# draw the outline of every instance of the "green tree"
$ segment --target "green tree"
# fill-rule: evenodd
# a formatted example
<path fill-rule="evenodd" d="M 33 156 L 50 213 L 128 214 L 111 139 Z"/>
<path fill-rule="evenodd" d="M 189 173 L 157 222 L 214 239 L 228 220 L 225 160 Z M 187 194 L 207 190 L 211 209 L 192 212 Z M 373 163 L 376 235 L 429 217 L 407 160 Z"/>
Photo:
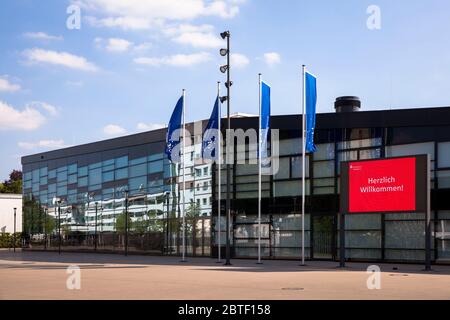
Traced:
<path fill-rule="evenodd" d="M 8 181 L 7 179 L 2 183 L 0 183 L 0 193 L 6 193 L 21 194 L 22 192 L 22 172 L 18 170 L 14 170 L 10 173 Z"/>
<path fill-rule="evenodd" d="M 124 212 L 117 216 L 115 224 L 116 233 L 124 235 L 126 231 L 126 216 L 125 212 Z M 128 213 L 128 229 L 129 231 L 132 227 L 132 223 L 130 215 Z"/>

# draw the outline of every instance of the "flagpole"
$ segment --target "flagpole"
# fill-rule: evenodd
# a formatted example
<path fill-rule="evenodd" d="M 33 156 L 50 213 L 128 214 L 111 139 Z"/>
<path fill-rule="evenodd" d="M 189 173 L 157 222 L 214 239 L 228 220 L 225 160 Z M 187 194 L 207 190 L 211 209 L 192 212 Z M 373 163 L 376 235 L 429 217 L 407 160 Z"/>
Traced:
<path fill-rule="evenodd" d="M 258 153 L 258 262 L 256 263 L 261 264 L 261 258 L 261 152 L 262 154 L 261 145 L 261 114 L 261 73 L 259 73 L 259 82 L 258 80 L 259 88 L 258 87 L 259 95 L 259 112 L 258 137 L 259 135 L 258 144 L 258 149 L 257 147 Z"/>
<path fill-rule="evenodd" d="M 305 129 L 306 125 L 305 112 L 305 65 L 302 65 L 302 232 L 301 237 L 302 237 L 301 260 L 301 265 L 304 266 L 305 264 L 305 256 L 304 258 L 305 251 L 305 247 L 304 243 L 305 239 L 305 230 L 304 226 L 305 220 L 304 218 L 305 216 L 305 161 L 306 157 L 305 156 L 306 151 L 305 138 Z"/>
<path fill-rule="evenodd" d="M 218 110 L 218 125 L 217 144 L 218 160 L 217 164 L 218 170 L 218 259 L 217 263 L 221 263 L 221 157 L 222 159 L 221 151 L 222 153 L 221 146 L 222 141 L 221 136 L 221 113 L 220 90 L 220 80 L 217 83 L 217 88 Z"/>
<path fill-rule="evenodd" d="M 186 262 L 185 256 L 186 252 L 186 243 L 185 232 L 186 228 L 185 221 L 185 213 L 186 215 L 185 206 L 185 191 L 186 187 L 185 178 L 185 140 L 186 142 L 185 132 L 185 89 L 182 90 L 183 102 L 183 109 L 182 113 L 183 131 L 182 135 L 183 139 L 182 149 L 182 158 L 183 180 L 183 185 L 182 202 L 183 200 L 182 207 L 183 212 L 182 219 L 182 258 L 181 262 Z"/>

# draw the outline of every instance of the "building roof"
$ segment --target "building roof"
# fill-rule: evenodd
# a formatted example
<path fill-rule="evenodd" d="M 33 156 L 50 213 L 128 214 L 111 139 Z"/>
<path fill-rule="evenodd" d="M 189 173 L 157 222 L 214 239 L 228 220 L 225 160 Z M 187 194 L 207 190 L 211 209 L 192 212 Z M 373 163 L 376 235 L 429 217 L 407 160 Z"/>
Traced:
<path fill-rule="evenodd" d="M 362 111 L 343 113 L 317 113 L 316 130 L 336 128 L 399 127 L 450 126 L 450 107 L 434 107 L 432 108 L 423 108 L 401 109 L 369 111 Z M 153 143 L 160 147 L 163 146 L 166 136 L 166 128 L 161 128 L 156 130 L 105 140 L 70 147 L 26 156 L 22 157 L 22 164 L 28 164 L 37 162 L 82 155 L 88 153 L 120 149 L 138 145 Z M 301 114 L 292 114 L 290 115 L 271 115 L 271 128 L 290 130 L 300 130 L 301 126 Z M 256 128 L 258 124 L 258 117 L 245 114 L 231 118 L 231 127 L 244 129 L 251 128 Z M 194 123 L 188 123 L 186 126 L 187 130 L 193 132 Z M 226 118 L 222 118 L 222 129 L 226 123 Z M 203 128 L 206 126 L 207 120 L 201 120 Z"/>

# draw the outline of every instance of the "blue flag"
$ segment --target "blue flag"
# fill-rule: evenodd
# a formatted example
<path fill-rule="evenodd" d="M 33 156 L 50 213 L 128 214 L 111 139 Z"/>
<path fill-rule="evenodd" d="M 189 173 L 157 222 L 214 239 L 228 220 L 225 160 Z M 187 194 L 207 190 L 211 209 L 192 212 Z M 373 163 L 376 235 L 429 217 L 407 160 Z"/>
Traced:
<path fill-rule="evenodd" d="M 316 147 L 314 143 L 314 133 L 316 122 L 316 106 L 317 98 L 316 77 L 309 73 L 305 71 L 305 89 L 306 117 L 306 152 L 316 152 Z"/>
<path fill-rule="evenodd" d="M 215 102 L 214 107 L 209 120 L 205 129 L 203 133 L 202 150 L 202 158 L 207 159 L 216 160 L 216 157 L 218 157 L 218 153 L 216 153 L 220 142 L 219 124 L 220 118 L 220 108 L 219 103 L 220 105 L 219 97 L 217 97 Z"/>
<path fill-rule="evenodd" d="M 173 149 L 180 143 L 181 137 L 180 131 L 181 127 L 183 108 L 183 96 L 181 96 L 178 101 L 173 112 L 168 125 L 166 140 L 166 144 L 165 153 L 167 154 L 169 161 L 174 162 L 179 162 L 180 158 L 180 153 L 173 155 Z M 174 160 L 172 156 L 174 156 Z"/>
<path fill-rule="evenodd" d="M 260 126 L 261 130 L 260 135 L 260 141 L 261 159 L 264 159 L 268 157 L 267 145 L 268 135 L 270 128 L 270 115 L 271 111 L 270 92 L 271 87 L 262 81 L 261 82 L 261 91 L 260 122 Z"/>

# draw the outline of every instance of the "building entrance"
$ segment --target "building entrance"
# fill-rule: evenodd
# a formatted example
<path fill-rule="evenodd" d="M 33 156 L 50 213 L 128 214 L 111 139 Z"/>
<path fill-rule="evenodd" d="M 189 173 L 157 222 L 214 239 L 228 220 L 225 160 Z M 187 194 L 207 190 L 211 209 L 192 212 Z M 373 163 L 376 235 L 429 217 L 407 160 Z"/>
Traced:
<path fill-rule="evenodd" d="M 312 215 L 312 259 L 335 259 L 335 235 L 336 215 Z"/>

